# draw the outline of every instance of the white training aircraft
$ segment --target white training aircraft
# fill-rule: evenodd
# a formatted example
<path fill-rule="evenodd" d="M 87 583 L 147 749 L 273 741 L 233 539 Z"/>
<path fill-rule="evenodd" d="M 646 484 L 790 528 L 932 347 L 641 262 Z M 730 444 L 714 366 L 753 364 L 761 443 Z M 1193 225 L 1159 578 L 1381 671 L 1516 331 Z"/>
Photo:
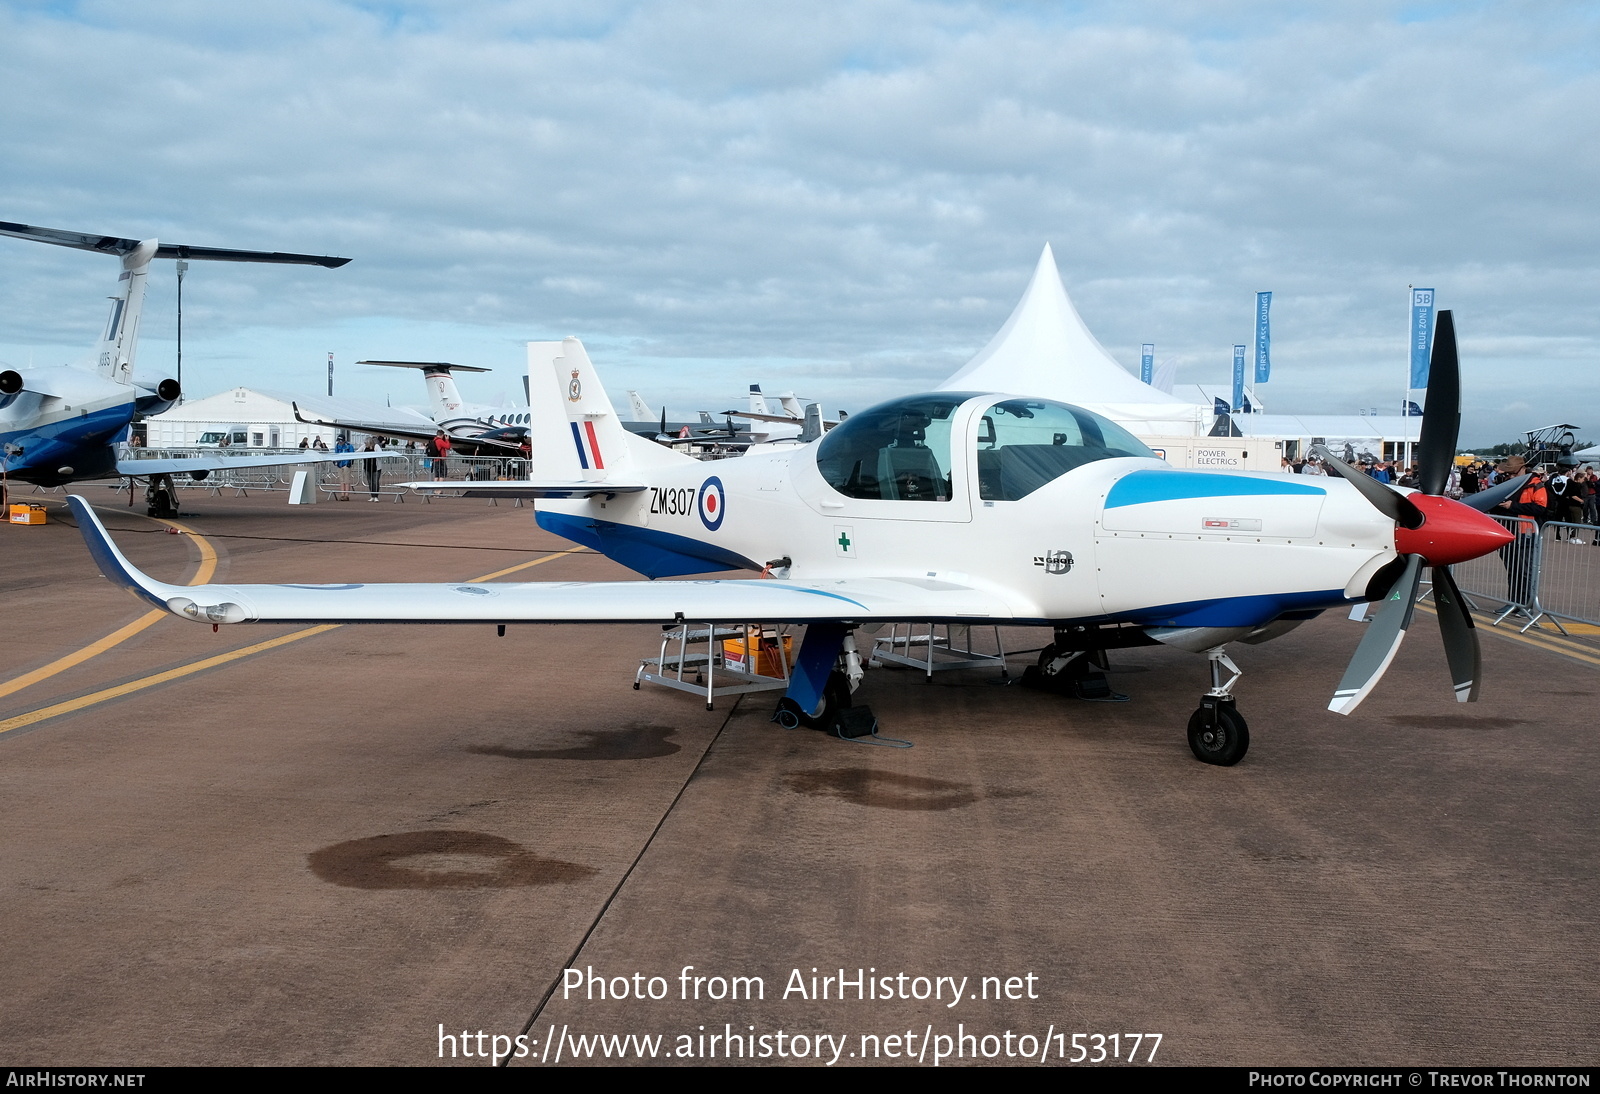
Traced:
<path fill-rule="evenodd" d="M 46 486 L 117 476 L 147 480 L 147 509 L 152 516 L 178 515 L 173 475 L 186 474 L 201 480 L 213 471 L 251 466 L 278 466 L 370 457 L 359 454 L 246 455 L 139 459 L 118 458 L 114 445 L 136 415 L 154 415 L 172 406 L 181 395 L 178 383 L 170 377 L 150 386 L 132 380 L 138 333 L 150 262 L 155 258 L 297 264 L 338 268 L 350 260 L 343 258 L 198 247 L 84 234 L 0 221 L 0 235 L 112 255 L 120 260 L 121 272 L 107 327 L 96 347 L 93 368 L 68 365 L 0 371 L 0 469 L 5 479 Z"/>
<path fill-rule="evenodd" d="M 1067 404 L 1009 393 L 937 392 L 893 400 L 855 415 L 816 443 L 709 465 L 627 433 L 579 341 L 529 343 L 536 481 L 472 484 L 475 493 L 535 496 L 539 526 L 606 554 L 652 580 L 613 583 L 249 585 L 175 586 L 153 580 L 128 564 L 82 499 L 71 502 L 102 574 L 158 607 L 213 626 L 251 622 L 424 623 L 807 623 L 790 687 L 775 716 L 786 728 L 810 724 L 857 736 L 850 695 L 861 674 L 853 630 L 893 622 L 1051 625 L 1056 638 L 1039 662 L 1047 678 L 1094 652 L 1158 642 L 1207 655 L 1213 680 L 1188 726 L 1190 748 L 1205 763 L 1235 764 L 1248 747 L 1248 730 L 1231 693 L 1239 674 L 1224 645 L 1275 638 L 1325 609 L 1382 599 L 1331 706 L 1349 714 L 1383 674 L 1410 622 L 1423 564 L 1433 565 L 1433 588 L 1458 701 L 1475 699 L 1479 674 L 1477 634 L 1446 567 L 1497 549 L 1510 535 L 1486 515 L 1443 496 L 1460 415 L 1451 315 L 1440 314 L 1421 449 L 1422 491 L 1390 489 L 1327 456 L 1342 479 L 1174 470 L 1111 420 Z M 653 580 L 738 568 L 761 572 L 764 580 Z M 1479 495 L 1485 508 L 1505 495 Z"/>

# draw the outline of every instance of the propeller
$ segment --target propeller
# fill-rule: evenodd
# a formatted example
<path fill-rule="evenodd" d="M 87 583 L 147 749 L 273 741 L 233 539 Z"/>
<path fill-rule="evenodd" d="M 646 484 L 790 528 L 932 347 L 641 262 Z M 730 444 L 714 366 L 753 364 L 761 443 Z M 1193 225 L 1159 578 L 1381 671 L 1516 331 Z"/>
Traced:
<path fill-rule="evenodd" d="M 1435 605 L 1457 701 L 1476 701 L 1481 673 L 1481 653 L 1475 626 L 1448 566 L 1486 554 L 1511 540 L 1511 533 L 1483 513 L 1519 489 L 1526 476 L 1477 495 L 1466 505 L 1443 496 L 1454 460 L 1460 421 L 1460 382 L 1458 354 L 1452 312 L 1438 313 L 1418 449 L 1419 491 L 1406 495 L 1355 469 L 1320 446 L 1314 447 L 1329 470 L 1350 482 L 1376 509 L 1396 523 L 1395 546 L 1404 564 L 1380 598 L 1382 605 L 1373 617 L 1336 690 L 1328 709 L 1347 716 L 1364 700 L 1388 668 L 1410 626 L 1424 565 L 1430 566 Z"/>

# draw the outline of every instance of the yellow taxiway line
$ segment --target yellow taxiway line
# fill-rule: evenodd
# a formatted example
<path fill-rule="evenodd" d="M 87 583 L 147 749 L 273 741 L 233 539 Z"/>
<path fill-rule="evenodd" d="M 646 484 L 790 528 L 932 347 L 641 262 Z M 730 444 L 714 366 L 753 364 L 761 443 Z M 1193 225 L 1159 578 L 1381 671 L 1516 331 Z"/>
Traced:
<path fill-rule="evenodd" d="M 82 648 L 41 667 L 0 684 L 0 697 L 14 693 L 82 663 L 122 643 L 170 614 L 160 610 L 151 610 L 133 622 Z M 187 585 L 201 585 L 210 581 L 217 567 L 217 553 L 208 540 L 192 529 L 175 521 L 158 518 L 149 518 L 189 536 L 199 549 L 201 557 L 195 574 Z"/>
<path fill-rule="evenodd" d="M 0 734 L 78 711 L 127 695 L 340 628 L 344 624 L 324 624 L 307 628 L 236 650 L 204 659 L 0 721 Z M 579 547 L 555 553 L 473 579 L 466 583 L 480 583 L 587 550 Z M 159 618 L 170 613 L 156 611 L 149 614 Z"/>
<path fill-rule="evenodd" d="M 1489 634 L 1571 658 L 1584 663 L 1600 666 L 1600 652 L 1573 642 L 1561 640 L 1557 635 L 1541 633 L 1537 634 L 1521 633 L 1514 628 L 1503 628 L 1479 623 L 1476 628 L 1479 634 Z M 1575 634 L 1600 633 L 1600 629 L 1581 624 L 1564 624 L 1568 631 Z M 1437 614 L 1436 609 L 1428 604 L 1418 604 L 1419 608 L 1431 614 Z"/>

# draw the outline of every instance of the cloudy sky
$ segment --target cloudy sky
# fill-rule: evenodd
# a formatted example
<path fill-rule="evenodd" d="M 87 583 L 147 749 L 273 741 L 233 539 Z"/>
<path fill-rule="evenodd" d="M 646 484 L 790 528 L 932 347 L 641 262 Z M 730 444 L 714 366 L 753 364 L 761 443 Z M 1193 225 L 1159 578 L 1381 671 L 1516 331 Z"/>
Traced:
<path fill-rule="evenodd" d="M 1463 334 L 1467 443 L 1486 444 L 1561 419 L 1600 437 L 1600 7 L 1586 3 L 948 3 L 883 0 L 796 4 L 531 0 L 368 3 L 304 0 L 230 6 L 198 0 L 0 0 L 0 220 L 184 243 L 350 255 L 343 270 L 195 264 L 185 282 L 185 386 L 197 396 L 240 383 L 316 393 L 333 350 L 342 394 L 421 402 L 404 377 L 352 364 L 360 358 L 446 359 L 495 369 L 463 380 L 469 398 L 519 392 L 525 340 L 581 336 L 615 394 L 634 386 L 675 413 L 723 409 L 752 381 L 849 409 L 943 379 L 985 343 L 1010 312 L 1047 240 L 1083 318 L 1118 359 L 1136 370 L 1140 342 L 1179 362 L 1178 382 L 1227 384 L 1233 343 L 1250 341 L 1255 291 L 1274 290 L 1274 381 L 1260 392 L 1271 410 L 1309 413 L 1397 407 L 1405 382 L 1407 285 L 1434 286 Z M 115 265 L 89 254 L 0 239 L 0 359 L 15 366 L 81 359 L 102 321 Z M 170 374 L 175 351 L 175 275 L 165 261 L 152 274 L 139 373 Z"/>

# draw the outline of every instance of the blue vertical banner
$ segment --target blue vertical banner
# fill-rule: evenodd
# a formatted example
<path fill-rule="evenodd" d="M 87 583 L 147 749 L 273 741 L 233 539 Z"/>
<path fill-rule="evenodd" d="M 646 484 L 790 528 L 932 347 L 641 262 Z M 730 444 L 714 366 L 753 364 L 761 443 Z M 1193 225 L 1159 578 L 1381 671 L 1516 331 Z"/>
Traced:
<path fill-rule="evenodd" d="M 1146 384 L 1153 383 L 1154 349 L 1154 344 L 1142 344 L 1140 379 Z"/>
<path fill-rule="evenodd" d="M 1233 350 L 1233 378 L 1232 411 L 1237 412 L 1242 411 L 1244 406 L 1244 396 L 1246 345 L 1234 345 Z"/>
<path fill-rule="evenodd" d="M 1258 384 L 1268 382 L 1270 378 L 1270 311 L 1272 292 L 1257 292 L 1256 313 L 1255 363 L 1254 382 Z"/>
<path fill-rule="evenodd" d="M 1428 387 L 1433 327 L 1434 299 L 1435 293 L 1432 288 L 1413 288 L 1411 308 L 1410 363 L 1410 390 L 1422 390 Z"/>

